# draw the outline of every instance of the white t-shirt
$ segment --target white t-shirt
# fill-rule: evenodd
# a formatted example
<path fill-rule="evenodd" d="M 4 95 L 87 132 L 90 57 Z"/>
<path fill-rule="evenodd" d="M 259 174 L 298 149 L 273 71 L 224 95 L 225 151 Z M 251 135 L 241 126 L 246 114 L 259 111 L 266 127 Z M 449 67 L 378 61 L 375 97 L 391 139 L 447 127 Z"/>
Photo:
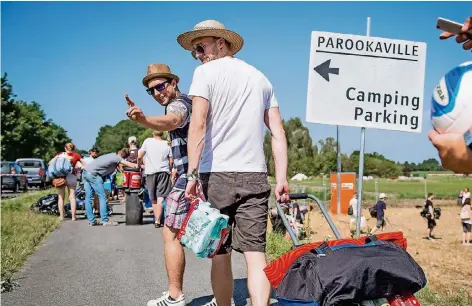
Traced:
<path fill-rule="evenodd" d="M 148 175 L 153 174 L 159 172 L 165 172 L 170 173 L 170 164 L 169 160 L 172 156 L 171 149 L 166 140 L 159 140 L 152 138 L 147 138 L 143 143 L 139 151 L 145 152 L 144 159 L 145 170 L 145 174 Z"/>
<path fill-rule="evenodd" d="M 254 67 L 237 58 L 225 57 L 204 64 L 196 68 L 188 96 L 198 96 L 206 99 L 210 102 L 206 124 L 205 144 L 199 169 L 199 173 L 214 172 L 267 172 L 266 163 L 263 150 L 264 132 L 265 125 L 264 120 L 264 114 L 267 109 L 278 106 L 271 83 L 264 75 Z"/>

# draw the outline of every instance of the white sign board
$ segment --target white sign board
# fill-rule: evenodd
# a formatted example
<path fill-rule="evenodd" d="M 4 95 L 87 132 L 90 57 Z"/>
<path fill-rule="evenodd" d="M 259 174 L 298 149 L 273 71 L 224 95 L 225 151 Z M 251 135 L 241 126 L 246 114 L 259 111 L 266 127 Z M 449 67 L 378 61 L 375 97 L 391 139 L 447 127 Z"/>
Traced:
<path fill-rule="evenodd" d="M 425 43 L 364 36 L 312 31 L 306 120 L 313 123 L 394 130 L 420 133 L 422 128 L 423 103 L 426 51 Z"/>

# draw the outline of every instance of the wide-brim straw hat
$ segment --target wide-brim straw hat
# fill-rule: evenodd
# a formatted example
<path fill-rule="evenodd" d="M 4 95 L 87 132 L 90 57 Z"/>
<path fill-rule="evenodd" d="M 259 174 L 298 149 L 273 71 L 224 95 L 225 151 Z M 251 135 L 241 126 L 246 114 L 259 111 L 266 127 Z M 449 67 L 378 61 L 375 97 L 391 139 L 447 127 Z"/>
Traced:
<path fill-rule="evenodd" d="M 147 69 L 147 73 L 142 82 L 145 87 L 148 87 L 148 84 L 151 79 L 159 78 L 174 79 L 175 79 L 178 84 L 179 80 L 179 77 L 172 73 L 170 69 L 167 65 L 163 64 L 150 64 Z"/>
<path fill-rule="evenodd" d="M 193 51 L 192 43 L 195 39 L 203 37 L 217 37 L 225 39 L 230 45 L 229 51 L 233 55 L 240 51 L 243 46 L 244 42 L 243 38 L 237 33 L 226 29 L 223 24 L 215 20 L 205 20 L 195 25 L 194 29 L 179 35 L 177 38 L 178 43 L 186 50 Z"/>

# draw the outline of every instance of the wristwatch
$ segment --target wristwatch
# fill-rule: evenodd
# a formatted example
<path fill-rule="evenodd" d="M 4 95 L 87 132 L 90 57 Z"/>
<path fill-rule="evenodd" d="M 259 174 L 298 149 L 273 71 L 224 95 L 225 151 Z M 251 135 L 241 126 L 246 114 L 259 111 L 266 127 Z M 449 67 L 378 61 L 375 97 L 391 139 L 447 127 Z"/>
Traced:
<path fill-rule="evenodd" d="M 471 130 L 467 130 L 464 134 L 464 139 L 466 144 L 468 148 L 472 151 L 472 134 Z"/>

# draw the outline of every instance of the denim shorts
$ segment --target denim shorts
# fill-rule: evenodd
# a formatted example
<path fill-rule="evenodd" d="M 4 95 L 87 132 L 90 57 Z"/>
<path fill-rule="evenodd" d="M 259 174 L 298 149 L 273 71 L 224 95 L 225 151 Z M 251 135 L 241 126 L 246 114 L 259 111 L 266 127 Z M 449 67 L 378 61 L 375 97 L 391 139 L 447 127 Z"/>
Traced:
<path fill-rule="evenodd" d="M 266 237 L 268 213 L 268 204 L 271 188 L 266 173 L 252 172 L 216 172 L 212 173 L 200 173 L 200 179 L 204 195 L 214 208 L 219 209 L 221 213 L 229 216 L 230 233 L 217 254 L 222 254 L 229 253 L 233 249 L 238 252 L 265 252 L 266 244 Z"/>

